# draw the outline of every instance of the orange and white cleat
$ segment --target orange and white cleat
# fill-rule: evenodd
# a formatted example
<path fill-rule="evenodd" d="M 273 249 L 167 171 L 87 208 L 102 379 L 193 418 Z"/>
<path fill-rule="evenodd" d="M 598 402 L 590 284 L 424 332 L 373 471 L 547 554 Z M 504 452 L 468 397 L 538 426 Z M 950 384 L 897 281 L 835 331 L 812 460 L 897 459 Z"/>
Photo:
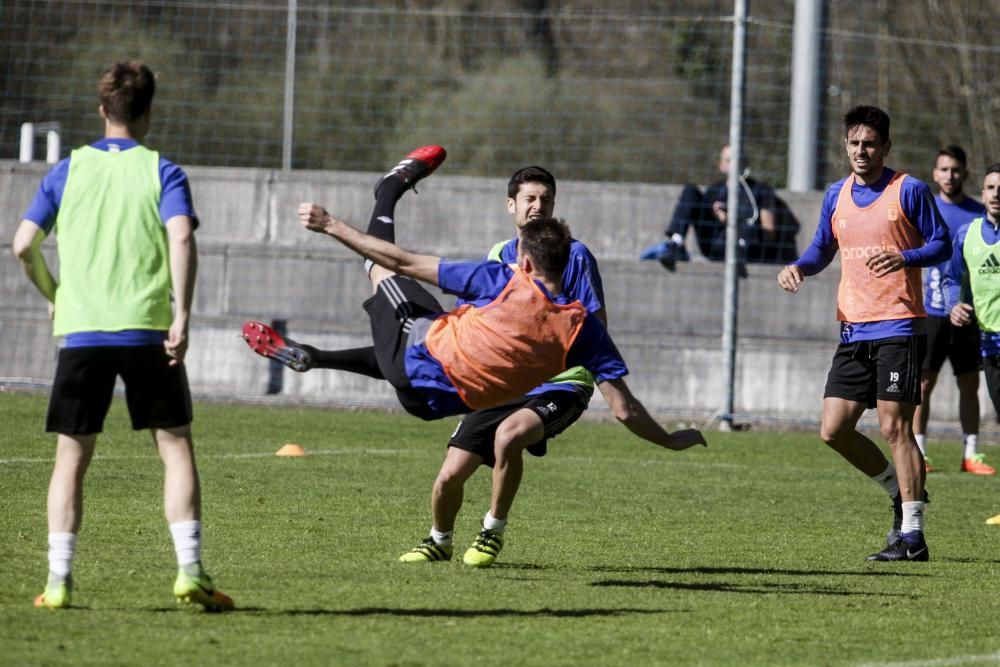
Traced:
<path fill-rule="evenodd" d="M 995 468 L 984 463 L 984 455 L 977 453 L 974 457 L 962 459 L 961 472 L 971 473 L 972 474 L 986 476 L 994 475 L 997 472 Z"/>

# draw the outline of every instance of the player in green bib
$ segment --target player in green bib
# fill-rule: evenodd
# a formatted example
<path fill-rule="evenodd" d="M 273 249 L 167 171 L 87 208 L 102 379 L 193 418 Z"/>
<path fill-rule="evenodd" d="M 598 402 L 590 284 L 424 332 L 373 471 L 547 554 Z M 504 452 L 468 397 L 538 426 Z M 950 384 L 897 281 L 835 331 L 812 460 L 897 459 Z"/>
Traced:
<path fill-rule="evenodd" d="M 186 175 L 181 169 L 140 143 L 148 131 L 155 83 L 152 71 L 140 61 L 121 61 L 107 68 L 99 80 L 100 113 L 105 122 L 105 138 L 77 149 L 48 172 L 16 232 L 13 248 L 27 275 L 54 311 L 54 336 L 63 336 L 46 421 L 46 430 L 57 434 L 56 456 L 48 496 L 49 577 L 44 592 L 35 598 L 35 607 L 58 609 L 70 606 L 73 590 L 72 569 L 83 512 L 83 481 L 113 395 L 116 378 L 121 376 L 133 429 L 149 430 L 165 467 L 164 506 L 179 565 L 173 592 L 178 602 L 194 602 L 214 611 L 233 609 L 233 600 L 216 589 L 201 564 L 200 488 L 191 435 L 192 404 L 184 366 L 197 261 L 193 231 L 197 225 Z M 39 246 L 53 230 L 58 238 L 59 280 L 49 271 Z M 117 588 L 129 582 L 114 581 Z"/>
<path fill-rule="evenodd" d="M 988 392 L 1000 421 L 1000 162 L 987 167 L 983 185 L 982 198 L 986 211 L 985 217 L 977 218 L 960 229 L 953 243 L 952 257 L 946 268 L 944 282 L 946 306 L 952 326 L 961 327 L 978 324 L 980 331 L 980 346 Z M 971 293 L 971 304 L 963 299 L 965 286 Z"/>

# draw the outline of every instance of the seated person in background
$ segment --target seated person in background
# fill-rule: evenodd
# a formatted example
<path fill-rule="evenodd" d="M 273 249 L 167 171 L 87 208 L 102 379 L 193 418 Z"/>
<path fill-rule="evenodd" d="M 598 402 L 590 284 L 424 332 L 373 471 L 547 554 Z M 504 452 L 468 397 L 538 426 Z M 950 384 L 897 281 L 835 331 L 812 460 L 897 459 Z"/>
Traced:
<path fill-rule="evenodd" d="M 649 247 L 642 252 L 640 260 L 658 260 L 667 269 L 673 271 L 677 261 L 688 261 L 689 256 L 684 244 L 684 239 L 689 227 L 693 227 L 699 249 L 706 258 L 713 261 L 724 261 L 725 255 L 728 192 L 727 181 L 731 161 L 729 145 L 724 145 L 720 151 L 719 170 L 724 178 L 709 186 L 703 194 L 698 187 L 690 184 L 684 186 L 666 231 L 667 240 Z M 739 231 L 740 257 L 741 264 L 747 261 L 772 263 L 784 261 L 795 256 L 794 237 L 798 227 L 784 203 L 779 200 L 771 187 L 744 175 L 740 176 L 739 211 L 740 227 Z M 790 252 L 782 251 L 786 244 Z"/>

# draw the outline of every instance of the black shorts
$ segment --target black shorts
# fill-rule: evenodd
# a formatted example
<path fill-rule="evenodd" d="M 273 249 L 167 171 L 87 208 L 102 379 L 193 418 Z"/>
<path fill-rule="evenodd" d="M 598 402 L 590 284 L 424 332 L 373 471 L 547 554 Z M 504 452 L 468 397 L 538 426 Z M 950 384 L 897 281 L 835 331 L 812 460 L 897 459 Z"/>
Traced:
<path fill-rule="evenodd" d="M 576 391 L 555 390 L 532 396 L 523 396 L 495 407 L 475 411 L 465 416 L 452 435 L 448 445 L 481 456 L 485 465 L 491 467 L 495 466 L 494 442 L 497 429 L 501 422 L 520 409 L 531 409 L 541 418 L 544 428 L 544 439 L 526 448 L 528 452 L 536 456 L 544 456 L 547 452 L 547 440 L 559 434 L 576 422 L 586 409 L 591 392 L 581 389 Z"/>
<path fill-rule="evenodd" d="M 943 366 L 945 359 L 949 360 L 956 376 L 972 372 L 978 372 L 981 367 L 981 360 L 979 342 L 979 328 L 973 324 L 961 327 L 953 326 L 948 317 L 927 316 L 927 337 L 926 352 L 923 359 L 922 371 L 938 373 Z"/>
<path fill-rule="evenodd" d="M 997 422 L 1000 423 L 1000 355 L 993 355 L 982 359 L 987 391 L 995 409 Z"/>
<path fill-rule="evenodd" d="M 920 405 L 920 361 L 923 357 L 926 342 L 924 334 L 842 344 L 836 350 L 828 376 L 823 398 L 833 397 L 867 404 L 870 409 L 876 406 L 876 400 L 883 400 Z"/>
<path fill-rule="evenodd" d="M 424 325 L 430 320 L 445 312 L 437 300 L 415 280 L 404 276 L 395 275 L 381 281 L 376 292 L 362 304 L 369 316 L 376 359 L 380 370 L 386 379 L 396 390 L 398 401 L 407 412 L 423 419 L 432 419 L 440 417 L 430 411 L 423 396 L 411 388 L 405 367 L 405 355 L 411 328 Z"/>
<path fill-rule="evenodd" d="M 120 375 L 125 386 L 126 401 L 133 429 L 172 428 L 189 425 L 192 420 L 192 403 L 184 365 L 169 366 L 170 359 L 161 343 L 152 345 L 66 348 L 60 350 L 46 418 L 46 431 L 69 435 L 83 435 L 100 433 L 112 399 L 116 377 Z"/>

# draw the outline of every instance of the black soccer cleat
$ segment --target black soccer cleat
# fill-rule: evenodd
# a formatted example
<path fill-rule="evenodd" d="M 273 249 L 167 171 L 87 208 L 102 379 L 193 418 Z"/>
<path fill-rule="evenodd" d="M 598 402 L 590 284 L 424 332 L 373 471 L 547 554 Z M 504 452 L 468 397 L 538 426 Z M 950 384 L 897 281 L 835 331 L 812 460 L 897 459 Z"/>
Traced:
<path fill-rule="evenodd" d="M 447 153 L 443 147 L 436 145 L 427 145 L 412 151 L 391 170 L 377 181 L 373 189 L 377 199 L 379 187 L 389 178 L 399 179 L 404 185 L 403 192 L 407 189 L 412 189 L 416 192 L 415 184 L 432 173 L 445 161 Z"/>
<path fill-rule="evenodd" d="M 929 550 L 927 545 L 922 536 L 921 536 L 917 542 L 913 542 L 901 537 L 893 544 L 881 551 L 870 555 L 865 560 L 872 561 L 908 561 L 925 562 L 929 560 Z"/>

